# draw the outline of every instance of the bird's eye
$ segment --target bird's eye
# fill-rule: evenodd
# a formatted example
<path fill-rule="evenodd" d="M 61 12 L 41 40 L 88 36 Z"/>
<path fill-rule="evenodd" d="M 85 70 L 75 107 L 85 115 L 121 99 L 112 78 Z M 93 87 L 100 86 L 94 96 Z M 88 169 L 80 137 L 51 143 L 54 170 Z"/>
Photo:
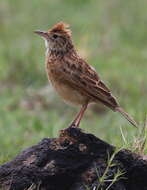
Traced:
<path fill-rule="evenodd" d="M 54 40 L 55 39 L 59 36 L 55 34 L 53 36 Z"/>

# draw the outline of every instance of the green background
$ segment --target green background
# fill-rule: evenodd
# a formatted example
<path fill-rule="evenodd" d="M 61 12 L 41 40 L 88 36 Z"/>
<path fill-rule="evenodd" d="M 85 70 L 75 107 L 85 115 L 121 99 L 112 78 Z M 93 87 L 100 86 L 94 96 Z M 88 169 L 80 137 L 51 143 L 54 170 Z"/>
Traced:
<path fill-rule="evenodd" d="M 71 25 L 74 43 L 81 56 L 85 58 L 99 73 L 102 79 L 111 88 L 113 93 L 118 99 L 123 108 L 128 112 L 143 126 L 147 109 L 147 24 L 147 0 L 47 0 L 0 0 L 0 164 L 9 160 L 26 147 L 36 143 L 45 137 L 56 137 L 60 129 L 67 127 L 79 109 L 66 105 L 54 92 L 48 83 L 45 71 L 44 62 L 45 49 L 43 40 L 32 32 L 37 29 L 47 30 L 59 21 L 63 21 Z M 87 132 L 92 133 L 104 140 L 119 147 L 135 147 L 140 132 L 134 128 L 123 118 L 118 113 L 114 113 L 103 106 L 99 105 L 92 105 L 88 109 L 80 126 Z"/>

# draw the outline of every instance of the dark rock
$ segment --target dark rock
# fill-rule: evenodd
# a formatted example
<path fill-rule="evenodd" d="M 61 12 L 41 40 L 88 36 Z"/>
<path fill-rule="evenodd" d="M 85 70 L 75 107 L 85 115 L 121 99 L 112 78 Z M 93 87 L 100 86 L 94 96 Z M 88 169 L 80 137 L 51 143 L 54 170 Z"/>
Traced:
<path fill-rule="evenodd" d="M 79 129 L 70 127 L 60 132 L 59 138 L 50 139 L 48 138 L 43 139 L 40 143 L 25 150 L 13 160 L 0 166 L 0 189 L 19 190 L 60 190 L 97 190 L 101 189 L 106 190 L 147 190 L 147 161 L 140 156 L 128 150 L 121 150 L 114 154 L 115 150 L 115 147 L 99 139 L 91 134 L 85 134 Z M 122 173 L 119 177 L 114 180 L 117 173 Z M 111 164 L 107 164 L 113 156 Z"/>

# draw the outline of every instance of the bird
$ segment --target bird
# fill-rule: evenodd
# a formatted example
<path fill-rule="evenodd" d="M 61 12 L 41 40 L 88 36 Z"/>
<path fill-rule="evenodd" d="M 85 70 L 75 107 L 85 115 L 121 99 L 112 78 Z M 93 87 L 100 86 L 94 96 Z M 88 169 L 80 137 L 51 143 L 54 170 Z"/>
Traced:
<path fill-rule="evenodd" d="M 38 30 L 34 31 L 37 34 L 42 37 L 45 41 L 46 52 L 45 55 L 45 65 L 47 76 L 49 81 L 62 99 L 67 103 L 72 105 L 81 106 L 80 110 L 72 122 L 70 126 L 75 127 L 79 127 L 81 119 L 82 119 L 85 111 L 86 111 L 87 107 L 90 103 L 101 103 L 105 106 L 111 109 L 112 111 L 122 113 L 120 114 L 129 121 L 133 126 L 138 127 L 138 125 L 134 119 L 121 107 L 116 99 L 112 94 L 110 90 L 101 79 L 99 75 L 94 68 L 85 61 L 79 54 L 75 48 L 72 38 L 72 33 L 69 25 L 61 21 L 53 26 L 47 31 Z"/>

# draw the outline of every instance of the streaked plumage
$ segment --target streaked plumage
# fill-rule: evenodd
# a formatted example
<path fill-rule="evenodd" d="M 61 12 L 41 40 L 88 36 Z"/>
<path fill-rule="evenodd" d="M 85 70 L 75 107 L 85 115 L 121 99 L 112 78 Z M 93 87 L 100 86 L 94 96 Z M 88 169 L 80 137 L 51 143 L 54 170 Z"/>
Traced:
<path fill-rule="evenodd" d="M 74 47 L 71 37 L 71 32 L 66 24 L 61 22 L 56 25 L 47 32 L 37 31 L 35 32 L 42 36 L 45 40 L 47 50 L 46 51 L 46 69 L 48 78 L 51 83 L 58 93 L 65 101 L 75 105 L 82 105 L 82 109 L 74 121 L 74 123 L 77 127 L 80 123 L 80 121 L 89 103 L 93 102 L 97 103 L 100 102 L 114 111 L 120 112 L 129 122 L 135 126 L 137 126 L 136 122 L 122 109 L 114 96 L 112 95 L 110 90 L 104 83 L 100 78 L 95 70 L 91 66 L 87 64 L 85 60 L 80 57 Z"/>

